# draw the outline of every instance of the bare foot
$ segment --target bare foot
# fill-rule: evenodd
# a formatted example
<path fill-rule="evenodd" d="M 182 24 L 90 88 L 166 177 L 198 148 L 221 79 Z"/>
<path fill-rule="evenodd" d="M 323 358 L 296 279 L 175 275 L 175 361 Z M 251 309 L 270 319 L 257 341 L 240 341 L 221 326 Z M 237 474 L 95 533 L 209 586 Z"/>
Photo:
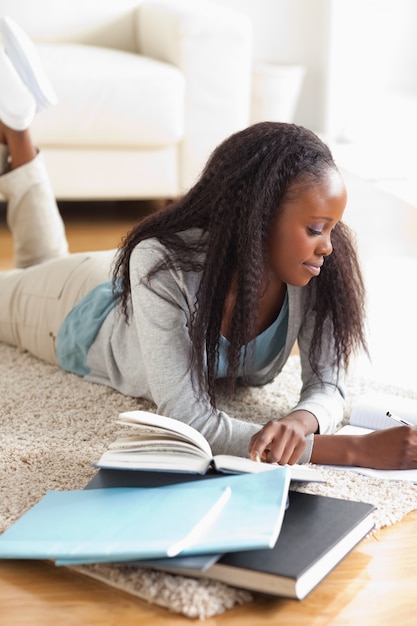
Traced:
<path fill-rule="evenodd" d="M 10 158 L 10 165 L 11 169 L 14 169 L 29 162 L 35 158 L 37 154 L 37 150 L 32 142 L 29 130 L 17 131 L 7 126 L 2 122 L 0 120 L 0 143 L 6 144 L 8 147 Z"/>

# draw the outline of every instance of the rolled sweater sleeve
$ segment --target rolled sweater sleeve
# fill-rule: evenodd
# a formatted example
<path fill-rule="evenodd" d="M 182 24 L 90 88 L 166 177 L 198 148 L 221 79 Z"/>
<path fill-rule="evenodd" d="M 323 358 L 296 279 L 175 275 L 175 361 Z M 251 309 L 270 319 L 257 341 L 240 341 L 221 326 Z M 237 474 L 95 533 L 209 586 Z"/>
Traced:
<path fill-rule="evenodd" d="M 317 419 L 319 426 L 319 434 L 333 433 L 342 419 L 345 401 L 344 372 L 342 367 L 338 370 L 336 363 L 335 352 L 331 321 L 327 320 L 324 327 L 320 356 L 316 364 L 317 373 L 312 369 L 309 358 L 309 352 L 312 334 L 314 330 L 314 315 L 310 314 L 301 328 L 298 339 L 300 354 L 302 382 L 302 387 L 299 400 L 293 410 L 305 410 L 311 412 Z"/>

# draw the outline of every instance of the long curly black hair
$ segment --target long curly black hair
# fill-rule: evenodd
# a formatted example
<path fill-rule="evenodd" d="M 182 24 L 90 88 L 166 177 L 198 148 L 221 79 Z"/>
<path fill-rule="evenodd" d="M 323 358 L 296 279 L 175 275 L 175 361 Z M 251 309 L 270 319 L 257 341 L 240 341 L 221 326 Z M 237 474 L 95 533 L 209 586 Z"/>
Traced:
<path fill-rule="evenodd" d="M 190 365 L 196 384 L 207 390 L 215 406 L 215 383 L 220 331 L 226 300 L 233 280 L 237 290 L 230 326 L 228 357 L 228 378 L 232 389 L 236 381 L 241 349 L 256 335 L 259 297 L 268 257 L 268 238 L 272 224 L 279 213 L 287 193 L 297 195 L 297 185 L 304 190 L 323 181 L 330 169 L 337 169 L 329 149 L 313 132 L 294 124 L 274 122 L 260 122 L 232 135 L 215 149 L 196 184 L 182 197 L 163 210 L 146 218 L 128 234 L 117 255 L 114 277 L 121 282 L 120 300 L 123 311 L 127 317 L 131 287 L 129 271 L 129 262 L 133 249 L 144 239 L 155 237 L 171 252 L 150 274 L 172 268 L 201 272 L 201 278 L 190 328 L 191 349 Z M 309 356 L 313 369 L 319 355 L 323 329 L 327 319 L 332 321 L 337 367 L 348 366 L 350 356 L 355 349 L 366 346 L 364 327 L 364 285 L 352 235 L 348 227 L 340 221 L 332 231 L 333 252 L 327 259 L 319 276 L 308 284 L 309 301 L 316 313 L 314 339 Z M 203 229 L 205 236 L 191 245 L 184 242 L 179 233 L 193 227 Z"/>

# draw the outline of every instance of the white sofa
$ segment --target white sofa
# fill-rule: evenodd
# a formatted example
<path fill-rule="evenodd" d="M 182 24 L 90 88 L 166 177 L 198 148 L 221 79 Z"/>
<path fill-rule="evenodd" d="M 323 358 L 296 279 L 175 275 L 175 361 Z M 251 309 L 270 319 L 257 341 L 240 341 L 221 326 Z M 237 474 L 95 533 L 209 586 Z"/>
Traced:
<path fill-rule="evenodd" d="M 44 152 L 57 199 L 92 199 L 163 198 L 172 197 L 187 189 L 195 180 L 212 149 L 224 138 L 249 124 L 252 56 L 252 35 L 250 22 L 245 15 L 204 0 L 0 0 L 0 13 L 16 20 L 36 44 L 59 100 L 55 108 L 38 114 L 33 125 L 34 138 Z"/>

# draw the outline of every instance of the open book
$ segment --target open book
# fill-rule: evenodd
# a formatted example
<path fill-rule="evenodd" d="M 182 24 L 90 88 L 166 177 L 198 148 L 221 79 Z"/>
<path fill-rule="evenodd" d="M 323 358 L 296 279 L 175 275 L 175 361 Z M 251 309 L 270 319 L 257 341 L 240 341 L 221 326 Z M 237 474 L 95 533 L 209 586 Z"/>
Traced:
<path fill-rule="evenodd" d="M 254 473 L 275 468 L 274 464 L 259 463 L 246 458 L 229 455 L 217 455 L 213 457 L 209 443 L 201 433 L 192 427 L 178 420 L 145 411 L 132 411 L 120 413 L 117 423 L 131 427 L 130 432 L 112 443 L 94 466 L 104 469 L 124 469 L 175 472 L 186 472 L 204 474 L 211 468 L 219 472 L 236 474 L 243 473 Z M 291 479 L 302 481 L 325 481 L 318 470 L 302 465 L 293 465 L 291 469 Z"/>
<path fill-rule="evenodd" d="M 376 430 L 381 430 L 408 424 L 417 426 L 417 399 L 409 398 L 373 392 L 364 395 L 357 400 L 352 409 L 348 424 L 343 427 L 336 433 L 342 435 L 363 435 Z M 345 466 L 334 466 L 335 469 L 350 470 L 370 476 L 392 480 L 407 480 L 417 483 L 417 470 L 379 470 L 368 468 Z"/>

